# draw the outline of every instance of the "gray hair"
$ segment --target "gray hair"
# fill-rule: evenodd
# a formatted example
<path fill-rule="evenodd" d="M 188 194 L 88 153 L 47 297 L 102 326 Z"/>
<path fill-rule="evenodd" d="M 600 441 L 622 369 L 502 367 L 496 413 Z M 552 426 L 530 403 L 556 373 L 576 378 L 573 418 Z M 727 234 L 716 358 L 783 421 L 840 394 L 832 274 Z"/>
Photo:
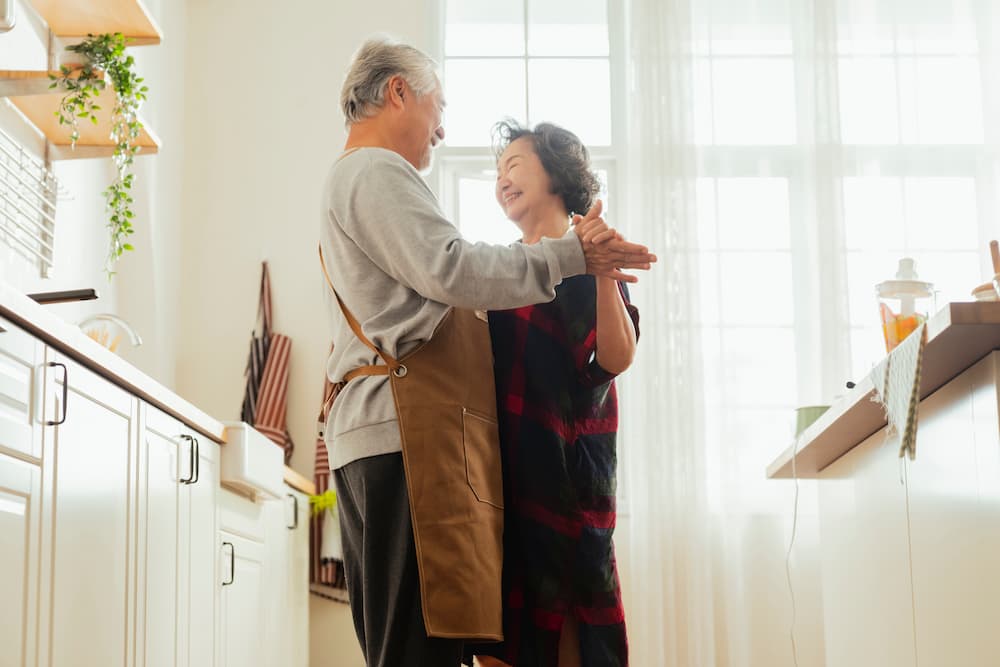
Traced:
<path fill-rule="evenodd" d="M 341 94 L 341 107 L 348 126 L 374 115 L 384 105 L 386 87 L 390 78 L 397 75 L 402 77 L 419 97 L 434 91 L 439 84 L 436 73 L 437 63 L 423 52 L 411 46 L 396 42 L 386 37 L 374 37 L 364 42 L 354 56 L 344 82 Z"/>

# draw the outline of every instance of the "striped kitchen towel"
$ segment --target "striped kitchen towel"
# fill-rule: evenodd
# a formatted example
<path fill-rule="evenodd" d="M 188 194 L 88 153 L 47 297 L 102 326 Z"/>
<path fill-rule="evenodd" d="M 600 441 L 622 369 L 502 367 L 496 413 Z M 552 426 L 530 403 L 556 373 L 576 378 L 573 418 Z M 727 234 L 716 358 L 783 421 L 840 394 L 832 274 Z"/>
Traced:
<path fill-rule="evenodd" d="M 250 347 L 247 363 L 244 374 L 246 381 L 240 419 L 249 424 L 253 424 L 264 368 L 268 354 L 271 337 L 271 308 L 269 275 L 267 263 L 263 262 L 258 302 L 257 321 L 251 336 Z"/>
<path fill-rule="evenodd" d="M 294 447 L 286 423 L 288 379 L 291 345 L 291 339 L 287 336 L 272 332 L 272 315 L 270 285 L 268 266 L 265 261 L 262 266 L 262 275 L 258 316 L 261 334 L 259 339 L 255 336 L 251 343 L 251 352 L 247 368 L 247 387 L 242 418 L 283 449 L 285 464 L 289 462 Z M 263 351 L 263 363 L 259 360 Z"/>

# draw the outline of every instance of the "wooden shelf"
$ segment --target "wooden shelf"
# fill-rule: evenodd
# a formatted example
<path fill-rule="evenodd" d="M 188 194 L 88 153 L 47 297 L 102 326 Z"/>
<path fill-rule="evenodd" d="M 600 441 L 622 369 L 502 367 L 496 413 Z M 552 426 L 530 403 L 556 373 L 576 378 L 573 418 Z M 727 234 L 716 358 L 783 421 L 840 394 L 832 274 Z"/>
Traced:
<path fill-rule="evenodd" d="M 70 129 L 66 126 L 60 125 L 55 114 L 63 92 L 58 89 L 51 89 L 47 71 L 0 71 L 0 96 L 7 96 L 11 103 L 46 137 L 50 144 L 50 157 L 57 160 L 107 157 L 111 155 L 114 147 L 110 137 L 110 117 L 114 102 L 114 94 L 110 87 L 101 92 L 97 103 L 101 108 L 97 113 L 98 121 L 96 125 L 85 119 L 81 119 L 78 125 L 80 135 L 75 148 L 71 148 L 69 139 Z M 157 154 L 160 143 L 154 133 L 147 127 L 139 134 L 138 145 L 142 147 L 139 155 Z"/>
<path fill-rule="evenodd" d="M 851 392 L 836 403 L 801 435 L 798 445 L 789 447 L 767 467 L 768 478 L 792 478 L 793 451 L 797 476 L 801 478 L 817 478 L 822 470 L 887 424 L 882 406 L 870 400 L 876 394 L 870 378 L 864 377 Z M 1000 303 L 951 303 L 929 320 L 927 327 L 928 340 L 924 352 L 921 376 L 920 396 L 921 401 L 994 350 L 1000 349 Z"/>
<path fill-rule="evenodd" d="M 153 18 L 140 0 L 30 0 L 35 9 L 56 36 L 62 38 L 83 38 L 90 34 L 121 33 L 129 39 L 129 45 L 135 46 L 160 44 L 162 33 Z"/>

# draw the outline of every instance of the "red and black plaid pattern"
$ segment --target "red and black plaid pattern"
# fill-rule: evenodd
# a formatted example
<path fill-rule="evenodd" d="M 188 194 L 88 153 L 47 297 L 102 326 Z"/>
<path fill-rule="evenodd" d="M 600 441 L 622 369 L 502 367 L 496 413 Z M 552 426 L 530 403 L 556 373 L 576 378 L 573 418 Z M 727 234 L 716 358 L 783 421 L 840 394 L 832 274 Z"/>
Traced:
<path fill-rule="evenodd" d="M 504 472 L 505 496 L 504 625 L 505 643 L 476 647 L 475 652 L 495 656 L 520 667 L 557 665 L 559 636 L 564 619 L 571 614 L 579 625 L 583 666 L 627 666 L 627 645 L 623 608 L 612 539 L 615 522 L 617 400 L 613 377 L 596 363 L 596 289 L 593 277 L 579 276 L 563 281 L 551 303 L 490 313 Z M 627 289 L 620 287 L 638 331 L 638 311 L 628 303 Z"/>

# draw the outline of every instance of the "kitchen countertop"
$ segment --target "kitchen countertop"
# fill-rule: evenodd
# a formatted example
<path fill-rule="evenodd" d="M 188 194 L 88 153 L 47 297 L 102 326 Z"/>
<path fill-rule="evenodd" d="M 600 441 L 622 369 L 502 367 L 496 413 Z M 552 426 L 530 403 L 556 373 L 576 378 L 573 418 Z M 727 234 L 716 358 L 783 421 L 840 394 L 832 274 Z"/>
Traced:
<path fill-rule="evenodd" d="M 797 478 L 818 478 L 822 470 L 886 425 L 885 413 L 881 405 L 871 400 L 875 393 L 873 382 L 867 376 L 802 433 L 797 443 L 785 449 L 767 468 L 768 478 L 791 478 L 793 453 Z M 922 400 L 1000 346 L 1000 302 L 978 302 L 974 303 L 950 303 L 932 317 L 927 324 L 927 343 L 923 355 L 920 394 Z"/>
<path fill-rule="evenodd" d="M 56 316 L 22 293 L 0 281 L 0 316 L 35 336 L 61 353 L 183 422 L 189 427 L 220 444 L 225 442 L 224 425 L 137 369 L 117 355 L 90 338 L 78 327 Z"/>

